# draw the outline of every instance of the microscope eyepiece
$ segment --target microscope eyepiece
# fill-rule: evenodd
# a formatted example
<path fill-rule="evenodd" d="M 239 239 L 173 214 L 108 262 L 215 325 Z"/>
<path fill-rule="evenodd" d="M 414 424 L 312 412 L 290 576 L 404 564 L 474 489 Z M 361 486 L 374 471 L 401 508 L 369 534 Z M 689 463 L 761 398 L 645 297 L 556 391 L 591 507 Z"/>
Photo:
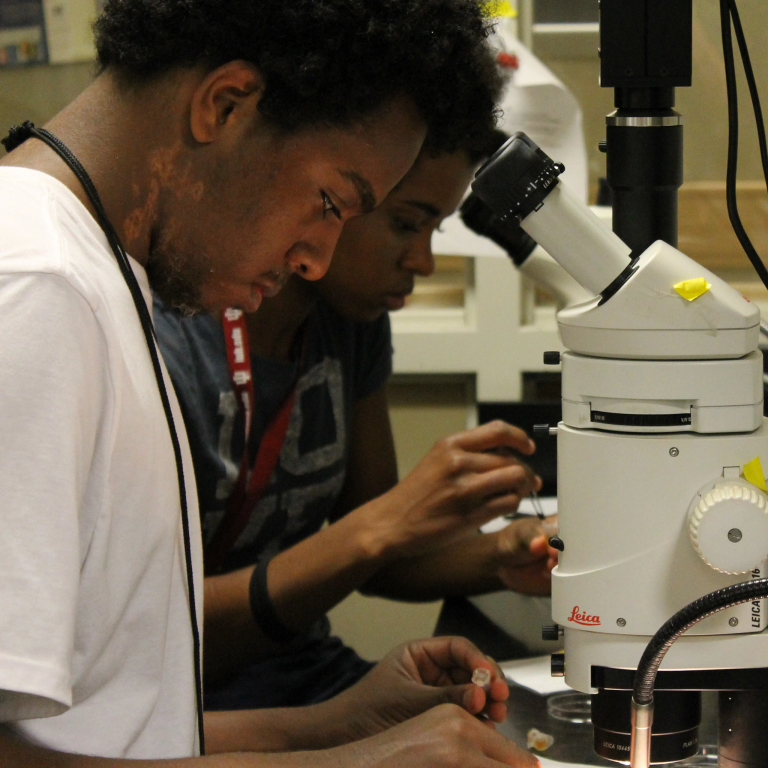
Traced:
<path fill-rule="evenodd" d="M 505 250 L 517 267 L 521 266 L 536 247 L 537 243 L 519 226 L 517 221 L 505 224 L 494 213 L 473 191 L 460 206 L 460 215 L 465 225 L 476 233 L 488 238 Z"/>
<path fill-rule="evenodd" d="M 506 237 L 519 226 L 554 259 L 593 297 L 606 292 L 606 299 L 627 281 L 631 249 L 616 236 L 558 177 L 565 169 L 563 165 L 554 161 L 521 131 L 513 135 L 479 170 L 472 185 L 473 192 L 489 212 L 480 210 L 489 225 Z"/>
<path fill-rule="evenodd" d="M 557 184 L 559 176 L 565 169 L 563 164 L 555 162 L 524 133 L 517 132 L 480 168 L 471 188 L 490 210 L 506 223 L 513 220 L 518 223 L 541 206 L 542 202 Z"/>

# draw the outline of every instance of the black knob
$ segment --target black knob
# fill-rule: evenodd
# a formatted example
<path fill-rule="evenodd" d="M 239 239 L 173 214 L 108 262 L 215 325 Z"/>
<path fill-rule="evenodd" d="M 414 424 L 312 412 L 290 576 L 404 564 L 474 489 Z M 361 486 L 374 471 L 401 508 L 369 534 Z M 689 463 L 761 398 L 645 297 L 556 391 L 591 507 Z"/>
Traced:
<path fill-rule="evenodd" d="M 549 545 L 554 548 L 562 552 L 564 551 L 565 547 L 564 542 L 556 535 L 549 538 Z"/>
<path fill-rule="evenodd" d="M 560 639 L 561 635 L 561 628 L 557 623 L 552 625 L 544 625 L 542 628 L 542 639 L 549 641 L 556 641 Z"/>
<path fill-rule="evenodd" d="M 541 436 L 549 436 L 549 428 L 550 430 L 549 424 L 533 424 L 533 434 Z"/>
<path fill-rule="evenodd" d="M 607 153 L 607 140 L 603 139 L 604 140 L 600 140 L 598 144 L 598 148 L 601 153 Z"/>
<path fill-rule="evenodd" d="M 561 361 L 561 353 L 558 351 L 545 351 L 543 354 L 543 363 L 546 365 L 559 365 Z"/>
<path fill-rule="evenodd" d="M 551 675 L 554 677 L 561 677 L 565 676 L 565 657 L 563 653 L 554 653 L 551 657 Z"/>

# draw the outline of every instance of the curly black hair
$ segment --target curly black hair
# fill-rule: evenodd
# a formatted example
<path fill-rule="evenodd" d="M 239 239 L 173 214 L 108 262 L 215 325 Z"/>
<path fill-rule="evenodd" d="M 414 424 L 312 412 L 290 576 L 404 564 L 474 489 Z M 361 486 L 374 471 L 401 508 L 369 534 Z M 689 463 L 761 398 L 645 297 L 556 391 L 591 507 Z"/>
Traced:
<path fill-rule="evenodd" d="M 464 150 L 469 157 L 471 163 L 477 163 L 488 159 L 509 140 L 510 135 L 497 127 L 493 127 L 483 132 L 479 132 L 471 141 L 460 143 L 458 148 Z"/>
<path fill-rule="evenodd" d="M 348 126 L 360 120 L 391 99 L 404 94 L 414 101 L 428 126 L 430 148 L 439 153 L 471 145 L 495 123 L 495 105 L 501 86 L 496 64 L 488 46 L 489 22 L 482 16 L 482 0 L 108 0 L 94 27 L 100 72 L 110 68 L 129 83 L 142 83 L 177 67 L 204 65 L 213 69 L 232 60 L 247 60 L 258 67 L 268 83 L 259 107 L 264 117 L 286 132 L 308 126 Z"/>

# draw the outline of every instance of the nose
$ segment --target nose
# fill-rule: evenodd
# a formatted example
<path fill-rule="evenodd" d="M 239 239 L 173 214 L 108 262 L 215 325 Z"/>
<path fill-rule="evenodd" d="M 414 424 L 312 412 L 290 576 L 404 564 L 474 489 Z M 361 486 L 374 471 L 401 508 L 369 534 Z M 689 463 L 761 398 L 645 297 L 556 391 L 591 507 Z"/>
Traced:
<path fill-rule="evenodd" d="M 424 277 L 428 277 L 435 271 L 435 265 L 434 258 L 431 247 L 431 231 L 427 235 L 411 242 L 401 260 L 401 267 Z"/>
<path fill-rule="evenodd" d="M 333 230 L 313 235 L 311 239 L 307 239 L 298 243 L 291 248 L 287 256 L 287 261 L 291 271 L 310 281 L 318 280 L 323 277 L 329 268 L 332 256 L 341 231 L 341 227 L 333 227 Z"/>

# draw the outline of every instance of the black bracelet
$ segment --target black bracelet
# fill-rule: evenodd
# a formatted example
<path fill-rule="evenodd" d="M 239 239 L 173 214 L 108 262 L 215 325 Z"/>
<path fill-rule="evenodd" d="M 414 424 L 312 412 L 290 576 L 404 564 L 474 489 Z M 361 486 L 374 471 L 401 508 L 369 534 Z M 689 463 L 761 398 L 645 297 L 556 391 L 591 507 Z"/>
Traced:
<path fill-rule="evenodd" d="M 266 557 L 257 564 L 252 574 L 249 585 L 249 600 L 253 617 L 256 623 L 266 637 L 274 642 L 285 642 L 293 639 L 300 634 L 285 626 L 277 614 L 270 598 L 267 582 L 267 570 L 272 557 Z"/>

